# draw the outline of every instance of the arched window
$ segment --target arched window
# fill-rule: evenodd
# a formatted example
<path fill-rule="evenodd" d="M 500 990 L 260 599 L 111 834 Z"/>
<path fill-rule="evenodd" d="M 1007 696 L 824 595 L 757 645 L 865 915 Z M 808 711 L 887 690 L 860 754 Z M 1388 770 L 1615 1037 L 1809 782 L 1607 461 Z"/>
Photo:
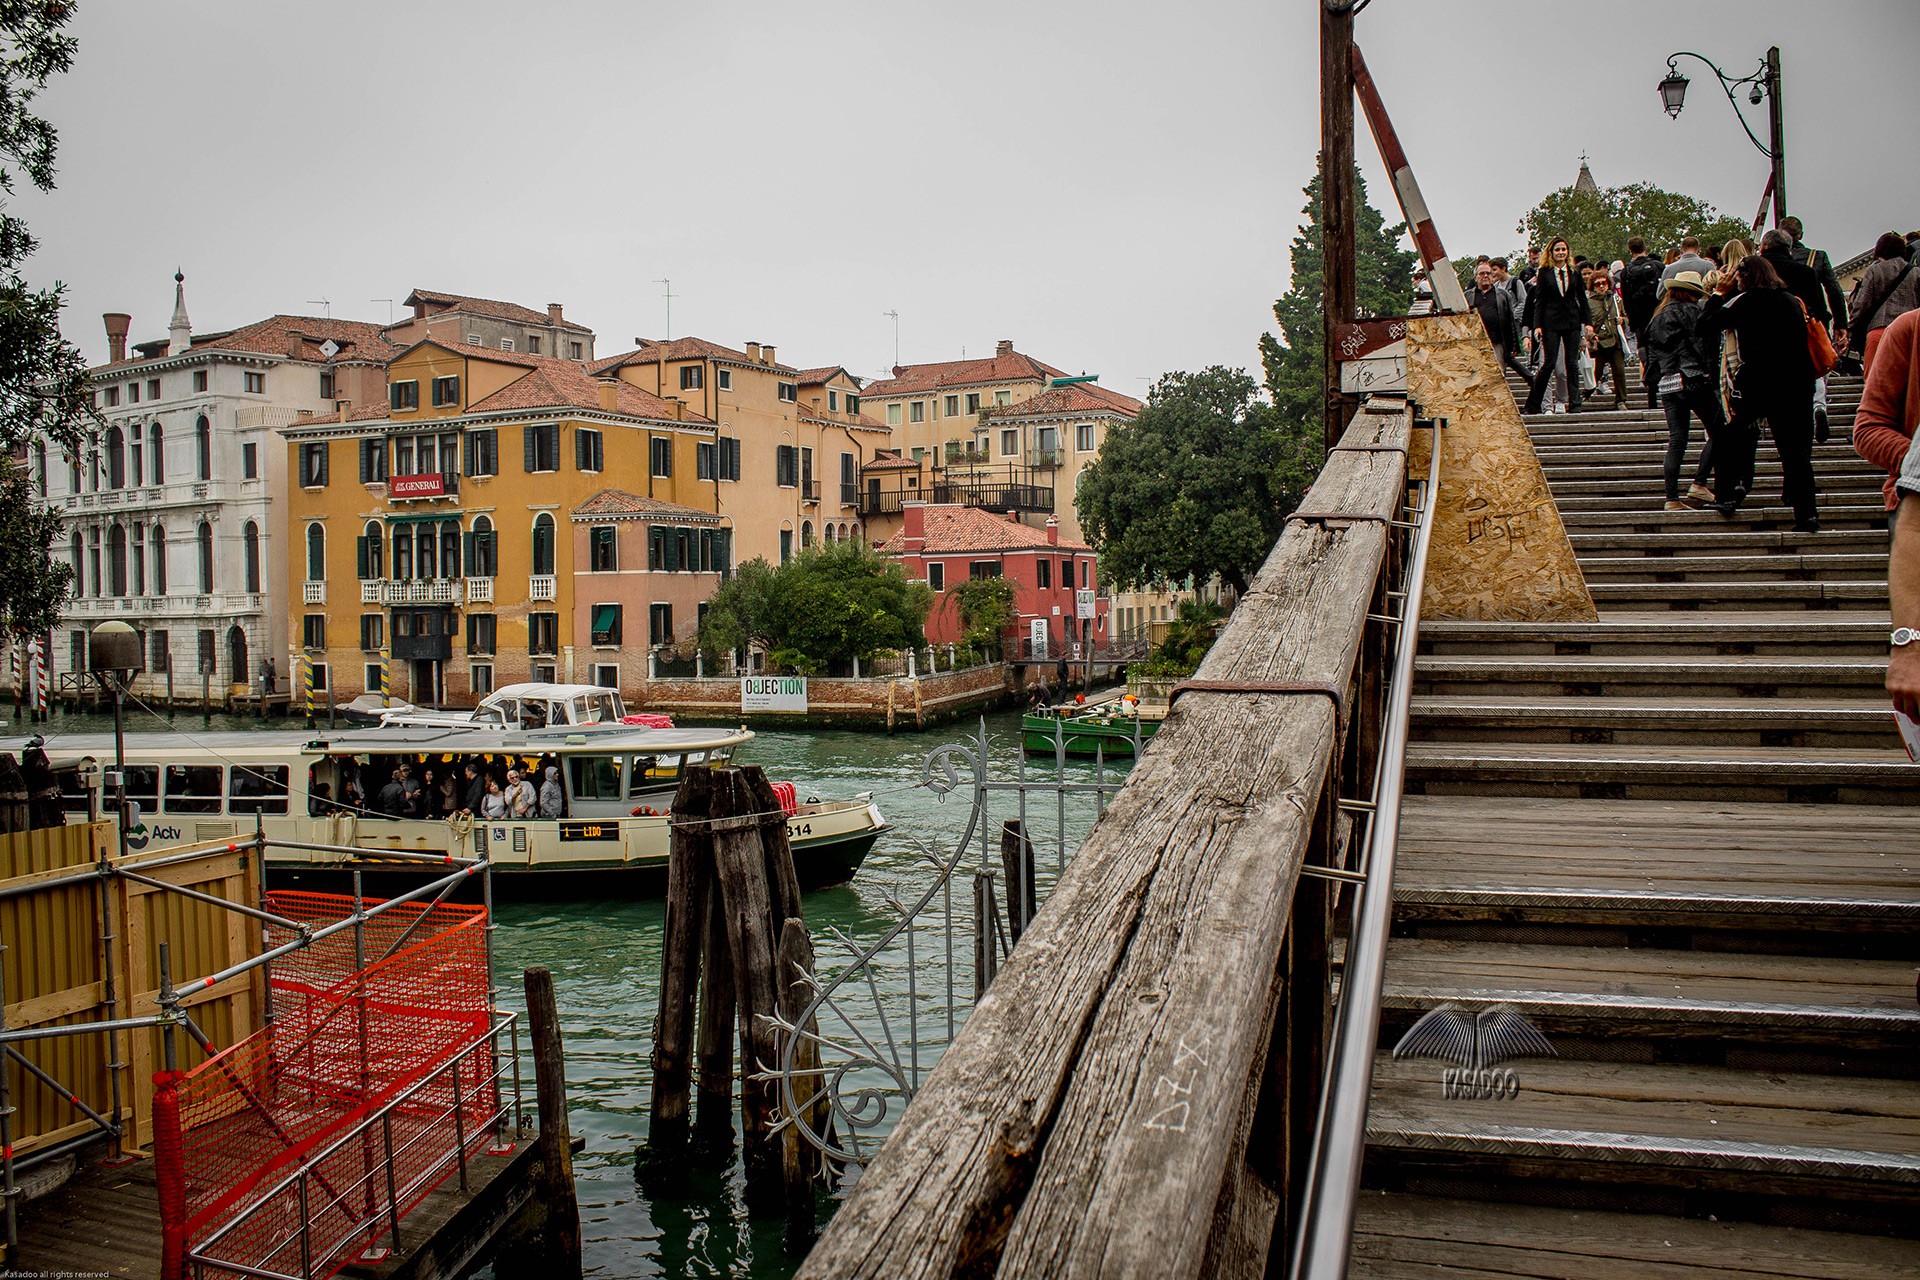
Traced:
<path fill-rule="evenodd" d="M 108 570 L 110 594 L 116 597 L 124 597 L 127 593 L 127 544 L 125 530 L 116 522 L 110 528 L 108 536 Z"/>
<path fill-rule="evenodd" d="M 204 521 L 198 525 L 197 535 L 198 551 L 199 588 L 200 594 L 210 594 L 214 589 L 214 547 L 213 532 L 210 524 Z"/>
<path fill-rule="evenodd" d="M 829 547 L 833 546 L 836 540 L 836 527 L 830 523 L 823 528 L 823 543 Z"/>
<path fill-rule="evenodd" d="M 460 577 L 460 532 L 457 520 L 441 523 L 440 549 L 441 576 L 450 579 Z"/>
<path fill-rule="evenodd" d="M 109 426 L 106 436 L 106 455 L 108 488 L 117 490 L 125 487 L 126 477 L 126 463 L 123 432 L 119 426 Z"/>
<path fill-rule="evenodd" d="M 128 431 L 128 461 L 126 482 L 130 487 L 139 488 L 145 481 L 145 474 L 143 468 L 143 431 L 137 423 Z"/>
<path fill-rule="evenodd" d="M 401 525 L 392 532 L 393 554 L 392 577 L 397 580 L 407 580 L 413 577 L 413 538 L 410 526 Z"/>
<path fill-rule="evenodd" d="M 323 581 L 326 575 L 325 568 L 325 533 L 323 525 L 318 522 L 311 522 L 307 527 L 306 535 L 307 551 L 307 562 L 306 581 Z"/>
<path fill-rule="evenodd" d="M 813 526 L 811 521 L 803 521 L 801 528 L 801 545 L 803 549 L 811 547 L 813 543 Z"/>
<path fill-rule="evenodd" d="M 258 593 L 262 590 L 261 581 L 261 566 L 258 528 L 255 522 L 249 520 L 244 527 L 243 534 L 246 590 L 250 593 Z"/>
<path fill-rule="evenodd" d="M 474 555 L 473 560 L 473 576 L 489 578 L 495 576 L 497 568 L 497 555 L 493 521 L 488 516 L 482 515 L 475 518 L 473 525 Z"/>
<path fill-rule="evenodd" d="M 149 430 L 150 447 L 149 452 L 149 463 L 151 470 L 151 483 L 157 486 L 165 483 L 164 444 L 164 433 L 160 422 L 153 422 Z"/>
<path fill-rule="evenodd" d="M 553 516 L 544 512 L 535 517 L 532 533 L 532 567 L 531 572 L 533 576 L 550 576 L 555 574 L 555 527 Z"/>
<path fill-rule="evenodd" d="M 88 469 L 89 491 L 96 492 L 100 489 L 102 474 L 102 459 L 99 435 L 96 433 L 89 436 L 88 445 Z"/>
<path fill-rule="evenodd" d="M 34 463 L 33 482 L 38 496 L 46 498 L 48 490 L 47 453 L 45 442 L 36 441 L 34 445 Z"/>
<path fill-rule="evenodd" d="M 430 579 L 436 575 L 436 535 L 432 525 L 421 525 L 415 529 L 415 564 L 416 576 L 420 579 Z"/>
<path fill-rule="evenodd" d="M 77 494 L 81 491 L 82 485 L 80 462 L 78 454 L 70 452 L 65 455 L 68 468 L 68 492 Z"/>
<path fill-rule="evenodd" d="M 137 524 L 131 528 L 131 563 L 130 582 L 132 593 L 137 596 L 145 594 L 146 585 L 145 560 L 145 527 Z"/>
<path fill-rule="evenodd" d="M 239 625 L 231 625 L 228 635 L 230 682 L 236 684 L 249 684 L 247 642 L 245 632 Z"/>
<path fill-rule="evenodd" d="M 85 594 L 86 586 L 84 551 L 81 533 L 76 528 L 71 535 L 71 554 L 73 574 L 73 594 L 77 597 Z"/>
<path fill-rule="evenodd" d="M 91 589 L 89 594 L 96 597 L 102 595 L 103 589 L 100 533 L 97 528 L 89 531 L 88 540 L 88 566 Z"/>
<path fill-rule="evenodd" d="M 383 524 L 376 520 L 370 520 L 364 525 L 362 539 L 365 546 L 364 560 L 361 566 L 361 576 L 363 580 L 381 580 L 385 575 Z"/>
<path fill-rule="evenodd" d="M 163 525 L 157 524 L 152 529 L 153 589 L 155 595 L 165 595 L 167 591 L 167 548 L 165 531 Z"/>
<path fill-rule="evenodd" d="M 206 416 L 202 415 L 196 421 L 197 479 L 204 481 L 211 479 L 212 447 L 210 422 Z"/>

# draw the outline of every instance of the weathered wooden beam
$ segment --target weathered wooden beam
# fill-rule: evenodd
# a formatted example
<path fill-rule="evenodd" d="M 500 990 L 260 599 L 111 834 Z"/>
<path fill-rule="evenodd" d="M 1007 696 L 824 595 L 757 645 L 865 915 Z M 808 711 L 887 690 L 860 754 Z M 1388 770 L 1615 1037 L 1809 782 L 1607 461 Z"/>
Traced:
<path fill-rule="evenodd" d="M 560 1277 L 577 1276 L 581 1273 L 581 1237 L 572 1163 L 572 1149 L 566 1105 L 565 1069 L 561 1028 L 551 975 L 544 966 L 527 968 L 524 975 L 539 1117 L 536 1200 L 543 1206 L 542 1272 Z"/>
<path fill-rule="evenodd" d="M 687 1169 L 684 1156 L 690 1125 L 695 1008 L 712 875 L 713 839 L 708 827 L 710 776 L 707 766 L 690 766 L 684 772 L 670 808 L 670 846 L 661 987 L 655 1019 L 651 1057 L 652 1097 L 648 1136 L 640 1157 L 645 1178 L 679 1180 Z"/>
<path fill-rule="evenodd" d="M 1213 1217 L 1244 1162 L 1249 1105 L 1265 1072 L 1298 868 L 1313 833 L 1338 734 L 1338 714 L 1327 696 L 1195 691 L 1183 696 L 973 1014 L 801 1268 L 801 1278 L 1096 1275 L 1174 1277 L 1204 1274 Z M 1386 524 L 1405 498 L 1405 456 L 1391 450 L 1336 450 L 1302 507 L 1360 519 L 1291 521 L 1200 671 L 1202 679 L 1243 683 L 1297 681 L 1348 688 L 1388 544 Z M 1411 426 L 1405 409 L 1358 415 L 1341 443 L 1405 446 Z M 1259 1270 L 1260 1217 L 1236 1224 L 1238 1267 Z M 1254 1210 L 1270 1220 L 1279 1197 Z"/>

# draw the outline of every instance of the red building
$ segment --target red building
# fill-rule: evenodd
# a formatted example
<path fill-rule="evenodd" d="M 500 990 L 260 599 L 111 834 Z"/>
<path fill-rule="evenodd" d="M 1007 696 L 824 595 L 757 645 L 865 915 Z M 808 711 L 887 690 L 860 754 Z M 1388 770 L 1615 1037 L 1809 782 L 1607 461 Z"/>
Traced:
<path fill-rule="evenodd" d="M 937 594 L 925 631 L 931 644 L 959 642 L 962 626 L 956 600 L 946 588 L 972 578 L 1003 577 L 1015 583 L 1016 628 L 1008 643 L 1021 650 L 1042 638 L 1048 655 L 1071 654 L 1073 644 L 1091 629 L 1097 644 L 1107 640 L 1108 601 L 1095 594 L 1096 617 L 1087 624 L 1076 624 L 1076 589 L 1097 590 L 1096 556 L 1087 545 L 1060 539 L 1057 521 L 1050 516 L 1043 531 L 978 508 L 945 504 L 905 503 L 902 530 L 880 546 L 879 551 L 900 560 L 908 578 L 925 580 Z"/>

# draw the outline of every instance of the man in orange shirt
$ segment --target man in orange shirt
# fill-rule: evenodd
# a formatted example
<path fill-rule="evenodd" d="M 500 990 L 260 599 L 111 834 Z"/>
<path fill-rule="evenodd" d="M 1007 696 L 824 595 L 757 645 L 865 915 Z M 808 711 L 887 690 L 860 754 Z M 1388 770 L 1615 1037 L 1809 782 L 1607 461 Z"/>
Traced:
<path fill-rule="evenodd" d="M 1891 523 L 1901 500 L 1895 484 L 1920 417 L 1920 310 L 1903 314 L 1883 331 L 1872 370 L 1867 379 L 1851 437 L 1857 453 L 1889 473 L 1883 492 Z"/>

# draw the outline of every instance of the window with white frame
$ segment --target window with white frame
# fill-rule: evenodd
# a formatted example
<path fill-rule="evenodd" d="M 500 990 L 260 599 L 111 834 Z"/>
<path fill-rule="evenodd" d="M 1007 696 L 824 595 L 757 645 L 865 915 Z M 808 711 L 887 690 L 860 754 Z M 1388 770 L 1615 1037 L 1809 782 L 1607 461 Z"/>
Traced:
<path fill-rule="evenodd" d="M 1077 425 L 1075 429 L 1076 437 L 1076 450 L 1080 452 L 1096 452 L 1095 425 L 1090 423 Z"/>

